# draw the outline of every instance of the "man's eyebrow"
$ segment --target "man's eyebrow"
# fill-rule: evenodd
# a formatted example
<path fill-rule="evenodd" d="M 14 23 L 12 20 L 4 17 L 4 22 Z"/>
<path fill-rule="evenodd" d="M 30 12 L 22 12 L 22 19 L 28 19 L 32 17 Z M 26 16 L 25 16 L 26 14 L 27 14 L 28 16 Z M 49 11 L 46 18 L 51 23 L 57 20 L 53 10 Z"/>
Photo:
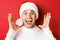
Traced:
<path fill-rule="evenodd" d="M 30 11 L 34 12 L 36 11 L 32 10 Z"/>

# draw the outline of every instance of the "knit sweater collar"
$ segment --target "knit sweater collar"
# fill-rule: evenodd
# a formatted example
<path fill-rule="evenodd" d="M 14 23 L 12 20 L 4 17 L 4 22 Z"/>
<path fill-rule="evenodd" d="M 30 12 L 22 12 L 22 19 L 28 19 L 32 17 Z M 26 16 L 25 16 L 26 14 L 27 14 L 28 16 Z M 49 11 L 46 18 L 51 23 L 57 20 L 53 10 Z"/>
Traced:
<path fill-rule="evenodd" d="M 37 28 L 39 27 L 35 25 L 36 26 L 32 28 L 28 28 L 25 26 L 22 27 L 22 31 L 27 32 L 37 32 L 41 29 Z"/>

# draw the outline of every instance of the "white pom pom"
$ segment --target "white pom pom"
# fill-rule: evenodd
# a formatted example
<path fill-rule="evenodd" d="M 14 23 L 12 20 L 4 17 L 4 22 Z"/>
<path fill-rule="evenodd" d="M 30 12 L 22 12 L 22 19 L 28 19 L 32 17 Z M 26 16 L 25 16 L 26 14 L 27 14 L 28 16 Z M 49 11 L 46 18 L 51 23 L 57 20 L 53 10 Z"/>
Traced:
<path fill-rule="evenodd" d="M 21 26 L 23 25 L 23 23 L 22 19 L 17 19 L 16 21 L 16 25 Z"/>

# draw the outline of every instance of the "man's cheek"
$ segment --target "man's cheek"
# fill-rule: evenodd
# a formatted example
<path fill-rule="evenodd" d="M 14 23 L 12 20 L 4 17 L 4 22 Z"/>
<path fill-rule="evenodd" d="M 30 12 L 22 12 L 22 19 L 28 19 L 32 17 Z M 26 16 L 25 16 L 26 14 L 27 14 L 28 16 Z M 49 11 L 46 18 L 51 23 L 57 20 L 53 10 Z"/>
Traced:
<path fill-rule="evenodd" d="M 23 23 L 25 20 L 23 17 L 22 19 Z"/>

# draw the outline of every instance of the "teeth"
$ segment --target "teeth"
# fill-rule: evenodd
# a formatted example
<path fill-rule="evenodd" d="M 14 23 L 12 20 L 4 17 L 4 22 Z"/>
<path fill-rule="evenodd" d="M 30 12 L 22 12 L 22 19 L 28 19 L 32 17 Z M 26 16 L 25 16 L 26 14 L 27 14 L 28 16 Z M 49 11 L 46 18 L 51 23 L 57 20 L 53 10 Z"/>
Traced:
<path fill-rule="evenodd" d="M 27 19 L 26 22 L 32 22 L 32 19 Z"/>
<path fill-rule="evenodd" d="M 25 21 L 28 22 L 32 22 L 32 20 L 30 21 Z"/>
<path fill-rule="evenodd" d="M 33 20 L 29 21 L 28 20 L 25 22 L 29 23 L 33 22 L 31 21 Z"/>

